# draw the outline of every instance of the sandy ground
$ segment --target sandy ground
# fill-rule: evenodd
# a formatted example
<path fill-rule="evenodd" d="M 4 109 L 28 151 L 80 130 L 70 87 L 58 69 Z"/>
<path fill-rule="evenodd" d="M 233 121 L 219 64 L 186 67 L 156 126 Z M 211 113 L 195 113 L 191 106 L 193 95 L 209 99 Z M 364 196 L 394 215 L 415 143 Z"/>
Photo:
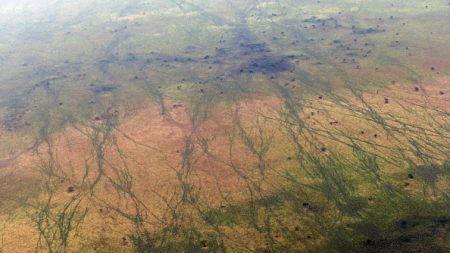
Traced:
<path fill-rule="evenodd" d="M 209 109 L 207 119 L 193 123 L 186 105 L 175 102 L 168 115 L 161 115 L 158 105 L 141 105 L 130 117 L 123 119 L 113 132 L 113 138 L 109 138 L 102 147 L 93 145 L 94 136 L 92 127 L 67 128 L 55 136 L 50 148 L 43 143 L 35 152 L 26 152 L 15 159 L 7 158 L 0 160 L 0 203 L 13 213 L 1 215 L 3 246 L 5 252 L 20 248 L 20 252 L 32 252 L 33 244 L 19 242 L 36 240 L 34 231 L 24 212 L 18 212 L 17 196 L 31 196 L 43 176 L 37 167 L 52 155 L 57 173 L 63 177 L 57 184 L 55 203 L 63 203 L 75 195 L 67 192 L 68 187 L 74 187 L 76 193 L 88 190 L 81 180 L 84 174 L 89 167 L 88 181 L 92 184 L 99 172 L 99 153 L 103 154 L 102 166 L 103 174 L 92 195 L 86 194 L 83 204 L 91 208 L 86 221 L 93 237 L 101 238 L 105 237 L 120 242 L 111 231 L 111 225 L 101 221 L 106 220 L 126 230 L 129 226 L 122 220 L 115 220 L 116 213 L 107 206 L 114 206 L 132 212 L 134 208 L 123 193 L 118 192 L 108 179 L 117 180 L 121 170 L 128 170 L 132 176 L 134 194 L 147 205 L 151 207 L 150 223 L 158 224 L 158 218 L 164 217 L 167 200 L 174 197 L 180 198 L 180 183 L 191 184 L 193 192 L 197 192 L 206 205 L 219 206 L 230 200 L 237 201 L 244 200 L 246 195 L 241 193 L 249 179 L 260 182 L 270 191 L 270 182 L 275 182 L 279 173 L 293 164 L 287 157 L 292 153 L 284 141 L 286 137 L 272 119 L 278 118 L 284 101 L 274 97 L 254 96 L 233 105 L 220 105 Z M 431 122 L 415 120 L 418 113 L 442 123 L 448 120 L 446 114 L 450 113 L 450 78 L 441 78 L 418 85 L 396 84 L 390 89 L 371 94 L 363 94 L 367 102 L 381 115 L 392 115 L 417 127 L 430 128 Z M 319 145 L 310 148 L 325 155 L 338 151 L 345 154 L 345 146 L 334 141 L 328 137 L 337 133 L 356 136 L 384 147 L 392 145 L 390 137 L 381 127 L 362 121 L 348 110 L 332 104 L 328 97 L 322 99 L 313 99 L 311 105 L 301 116 L 311 128 L 323 131 L 324 137 L 318 137 Z M 243 134 L 236 123 L 237 118 L 247 135 L 257 139 L 260 129 L 266 136 L 271 136 L 270 150 L 264 158 L 269 167 L 264 176 L 254 154 L 239 137 Z M 352 103 L 363 108 L 363 104 L 349 94 L 342 94 Z M 15 217 L 12 223 L 6 219 L 10 215 Z M 103 120 L 96 122 L 96 126 L 102 126 Z M 326 152 L 319 149 L 323 146 L 327 147 Z M 264 145 L 256 142 L 255 147 Z"/>

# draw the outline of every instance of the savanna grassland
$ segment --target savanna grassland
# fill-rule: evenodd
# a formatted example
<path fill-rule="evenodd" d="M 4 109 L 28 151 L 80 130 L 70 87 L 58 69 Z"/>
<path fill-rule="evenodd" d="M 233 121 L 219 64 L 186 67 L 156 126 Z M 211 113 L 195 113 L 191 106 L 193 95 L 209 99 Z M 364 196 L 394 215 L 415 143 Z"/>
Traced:
<path fill-rule="evenodd" d="M 364 253 L 405 252 L 450 252 L 450 3 L 446 0 L 294 0 L 288 1 L 228 0 L 104 0 L 50 0 L 46 1 L 7 0 L 0 2 L 0 252 L 360 252 Z"/>

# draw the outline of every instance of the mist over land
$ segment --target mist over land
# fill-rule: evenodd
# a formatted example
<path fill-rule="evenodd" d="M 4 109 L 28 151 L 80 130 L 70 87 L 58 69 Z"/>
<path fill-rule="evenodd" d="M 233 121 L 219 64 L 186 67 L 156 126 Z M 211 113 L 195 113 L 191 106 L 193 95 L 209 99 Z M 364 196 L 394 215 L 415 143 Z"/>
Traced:
<path fill-rule="evenodd" d="M 138 1 L 85 0 L 13 1 L 0 2 L 0 252 L 377 252 L 450 252 L 450 50 L 450 3 L 446 0 L 313 0 L 268 1 L 246 0 L 160 0 Z"/>

